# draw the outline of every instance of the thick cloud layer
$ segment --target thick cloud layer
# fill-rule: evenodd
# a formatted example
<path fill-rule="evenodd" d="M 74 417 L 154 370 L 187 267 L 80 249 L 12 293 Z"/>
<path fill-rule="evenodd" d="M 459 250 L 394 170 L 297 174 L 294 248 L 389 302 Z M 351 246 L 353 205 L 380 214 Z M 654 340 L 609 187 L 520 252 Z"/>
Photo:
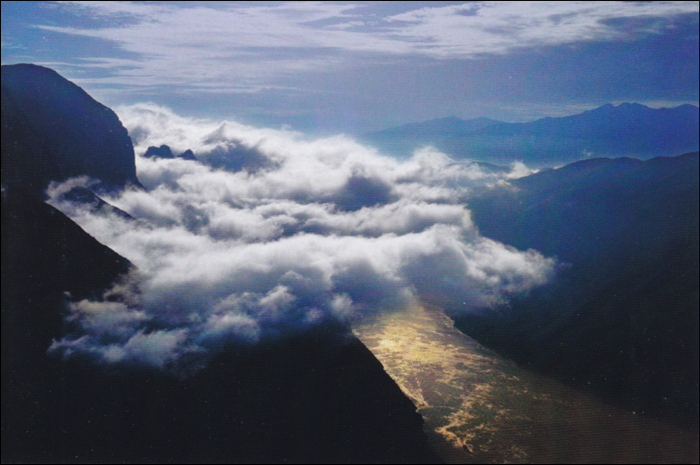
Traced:
<path fill-rule="evenodd" d="M 52 202 L 92 235 L 134 263 L 138 269 L 107 293 L 101 302 L 82 301 L 70 303 L 71 332 L 49 349 L 67 356 L 85 354 L 106 362 L 139 362 L 159 367 L 173 367 L 198 362 L 214 351 L 232 342 L 253 342 L 290 331 L 299 331 L 330 318 L 351 322 L 367 313 L 400 309 L 416 298 L 458 311 L 489 307 L 547 281 L 555 263 L 534 251 L 520 251 L 479 235 L 463 202 L 471 190 L 528 174 L 521 164 L 508 174 L 489 172 L 474 164 L 458 164 L 431 148 L 423 148 L 406 162 L 386 157 L 343 136 L 307 141 L 300 133 L 248 127 L 232 122 L 214 123 L 183 118 L 155 105 L 137 105 L 117 110 L 136 144 L 138 177 L 147 190 L 129 190 L 105 199 L 129 216 L 70 202 L 62 194 L 70 187 L 89 184 L 86 178 L 48 189 Z M 147 147 L 168 144 L 175 153 L 192 149 L 199 160 L 142 158 Z"/>

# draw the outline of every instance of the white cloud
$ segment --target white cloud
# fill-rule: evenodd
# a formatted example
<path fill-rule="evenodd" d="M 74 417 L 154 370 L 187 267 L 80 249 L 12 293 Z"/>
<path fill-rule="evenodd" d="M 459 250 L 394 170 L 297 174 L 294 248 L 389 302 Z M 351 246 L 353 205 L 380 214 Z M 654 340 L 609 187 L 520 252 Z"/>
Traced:
<path fill-rule="evenodd" d="M 602 41 L 631 38 L 638 34 L 652 34 L 660 32 L 667 24 L 663 19 L 685 14 L 698 12 L 697 2 L 560 2 L 534 1 L 530 2 L 481 2 L 439 7 L 426 7 L 390 17 L 386 20 L 404 23 L 395 34 L 415 42 L 417 51 L 442 57 L 473 56 L 482 54 L 505 53 L 515 49 L 566 44 L 589 41 Z M 614 24 L 615 20 L 645 19 L 650 20 L 656 18 L 661 21 L 647 21 L 632 27 L 620 27 Z"/>
<path fill-rule="evenodd" d="M 90 79 L 94 83 L 132 85 L 135 81 L 141 86 L 188 85 L 190 91 L 223 92 L 254 92 L 280 82 L 280 78 L 303 72 L 316 73 L 344 66 L 363 57 L 388 56 L 418 56 L 440 59 L 459 59 L 506 53 L 519 49 L 597 41 L 624 40 L 661 32 L 679 15 L 698 13 L 698 2 L 478 2 L 444 6 L 416 3 L 414 9 L 397 14 L 374 15 L 371 3 L 345 4 L 317 2 L 292 2 L 269 6 L 229 3 L 213 6 L 119 2 L 61 2 L 74 14 L 106 19 L 120 19 L 120 25 L 88 28 L 36 25 L 44 30 L 111 41 L 134 58 L 96 57 L 83 66 L 111 68 L 114 75 Z"/>
<path fill-rule="evenodd" d="M 521 163 L 506 173 L 489 172 L 475 164 L 457 163 L 433 149 L 425 147 L 405 162 L 386 157 L 343 136 L 308 141 L 299 133 L 255 128 L 231 122 L 216 122 L 183 118 L 155 105 L 137 105 L 116 110 L 136 141 L 138 174 L 147 191 L 132 189 L 104 198 L 133 218 L 101 212 L 69 202 L 61 196 L 70 187 L 89 184 L 85 179 L 50 188 L 52 203 L 66 213 L 92 235 L 134 263 L 139 270 L 114 288 L 105 302 L 78 301 L 71 306 L 71 322 L 77 329 L 51 347 L 65 355 L 86 353 L 106 362 L 141 362 L 159 367 L 174 366 L 205 355 L 231 342 L 254 342 L 287 330 L 298 330 L 334 317 L 350 322 L 366 313 L 402 308 L 416 298 L 461 311 L 489 307 L 547 281 L 555 263 L 534 251 L 522 252 L 479 235 L 463 202 L 471 188 L 502 182 L 528 171 Z M 220 168 L 182 159 L 148 159 L 141 156 L 149 145 L 169 144 L 175 153 L 191 148 L 199 159 L 222 163 L 220 157 L 238 157 L 234 171 L 224 163 Z"/>

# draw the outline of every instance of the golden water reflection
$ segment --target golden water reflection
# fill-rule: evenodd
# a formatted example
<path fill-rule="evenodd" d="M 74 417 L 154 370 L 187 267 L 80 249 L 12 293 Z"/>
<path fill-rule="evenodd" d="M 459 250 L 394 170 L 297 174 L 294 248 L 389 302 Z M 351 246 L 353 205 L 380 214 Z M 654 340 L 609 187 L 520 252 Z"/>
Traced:
<path fill-rule="evenodd" d="M 387 372 L 414 403 L 425 422 L 424 428 L 438 454 L 449 463 L 530 463 L 557 462 L 618 463 L 625 462 L 670 463 L 698 461 L 698 440 L 697 435 L 609 406 L 575 390 L 522 369 L 494 353 L 454 328 L 451 320 L 439 309 L 416 304 L 407 310 L 387 313 L 368 318 L 354 326 L 353 331 L 381 362 Z"/>

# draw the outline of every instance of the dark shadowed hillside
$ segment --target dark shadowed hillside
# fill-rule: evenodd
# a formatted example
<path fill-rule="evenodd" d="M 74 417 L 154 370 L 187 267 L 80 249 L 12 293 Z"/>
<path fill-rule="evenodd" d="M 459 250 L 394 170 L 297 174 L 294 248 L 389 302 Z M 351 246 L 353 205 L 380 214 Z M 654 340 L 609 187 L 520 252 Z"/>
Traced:
<path fill-rule="evenodd" d="M 73 176 L 86 175 L 102 180 L 104 187 L 122 187 L 127 184 L 137 184 L 133 148 L 127 132 L 113 111 L 96 101 L 80 88 L 51 69 L 29 64 L 2 65 L 2 183 L 12 188 L 19 187 L 35 195 L 40 195 L 51 180 L 63 180 Z"/>
<path fill-rule="evenodd" d="M 511 182 L 514 187 L 488 191 L 470 201 L 476 223 L 483 234 L 521 249 L 533 248 L 558 259 L 563 264 L 554 282 L 495 311 L 460 318 L 457 325 L 463 331 L 526 366 L 549 373 L 569 383 L 584 386 L 639 413 L 665 416 L 698 426 L 698 197 L 698 152 L 670 158 L 659 157 L 646 161 L 630 159 L 593 159 L 540 173 Z"/>
<path fill-rule="evenodd" d="M 685 105 L 674 108 L 653 109 L 643 105 L 625 103 L 617 106 L 609 104 L 571 116 L 553 118 L 549 117 L 526 123 L 505 123 L 484 119 L 464 121 L 454 117 L 403 126 L 366 134 L 365 139 L 383 150 L 402 156 L 408 156 L 419 146 L 429 144 L 457 159 L 468 159 L 493 163 L 509 163 L 518 159 L 532 166 L 554 166 L 592 157 L 618 157 L 627 156 L 645 159 L 657 156 L 671 156 L 681 153 L 697 150 L 699 142 L 699 112 L 697 106 Z"/>
<path fill-rule="evenodd" d="M 97 297 L 120 275 L 127 272 L 131 266 L 129 261 L 98 242 L 58 210 L 29 196 L 20 194 L 3 196 L 2 205 L 2 328 L 3 400 L 7 392 L 5 388 L 6 377 L 12 377 L 13 372 L 9 367 L 18 363 L 25 368 L 32 365 L 26 363 L 25 358 L 33 360 L 44 354 L 52 339 L 60 337 L 63 325 L 62 308 L 68 294 L 75 299 Z M 9 386 L 16 386 L 14 380 Z"/>

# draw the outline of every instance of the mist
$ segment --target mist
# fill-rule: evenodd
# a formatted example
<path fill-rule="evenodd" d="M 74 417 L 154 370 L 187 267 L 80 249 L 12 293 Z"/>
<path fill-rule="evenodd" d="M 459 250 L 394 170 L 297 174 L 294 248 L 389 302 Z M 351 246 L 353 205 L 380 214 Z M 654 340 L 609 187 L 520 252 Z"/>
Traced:
<path fill-rule="evenodd" d="M 138 177 L 145 189 L 130 187 L 118 193 L 102 194 L 103 199 L 129 215 L 70 201 L 64 194 L 75 186 L 91 187 L 96 181 L 86 178 L 71 179 L 46 190 L 51 202 L 95 238 L 132 262 L 136 268 L 97 301 L 69 301 L 66 336 L 52 343 L 49 352 L 65 357 L 86 356 L 100 363 L 133 363 L 168 369 L 202 365 L 210 355 L 232 344 L 252 344 L 334 320 L 348 324 L 375 312 L 400 310 L 417 300 L 442 306 L 453 312 L 484 311 L 546 282 L 554 273 L 555 261 L 533 250 L 522 251 L 480 235 L 466 204 L 470 191 L 503 184 L 532 172 L 519 162 L 508 172 L 493 172 L 474 163 L 457 163 L 432 147 L 422 147 L 407 161 L 390 158 L 343 135 L 312 140 L 297 132 L 250 127 L 230 121 L 218 122 L 180 117 L 168 109 L 151 104 L 139 104 L 115 109 L 134 141 Z M 166 144 L 177 154 L 191 148 L 198 160 L 143 158 L 148 147 Z"/>

